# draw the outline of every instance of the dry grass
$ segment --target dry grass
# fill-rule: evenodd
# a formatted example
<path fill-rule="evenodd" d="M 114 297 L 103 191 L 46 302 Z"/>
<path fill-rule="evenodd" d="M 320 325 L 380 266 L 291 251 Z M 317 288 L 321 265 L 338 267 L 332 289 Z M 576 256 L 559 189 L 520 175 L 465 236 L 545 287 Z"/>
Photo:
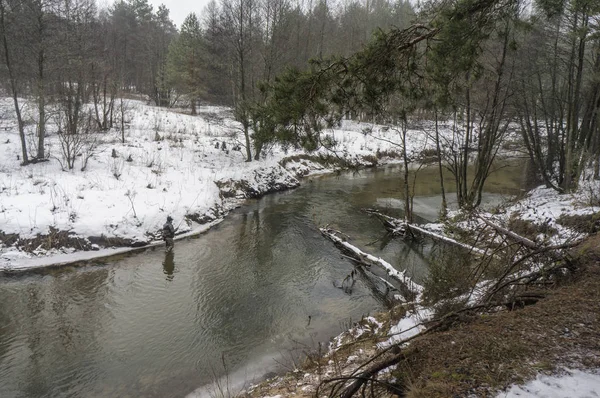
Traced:
<path fill-rule="evenodd" d="M 541 300 L 537 304 L 513 311 L 504 311 L 489 315 L 479 315 L 462 321 L 446 331 L 424 336 L 412 343 L 410 352 L 399 366 L 395 376 L 410 388 L 410 397 L 439 397 L 475 395 L 480 396 L 494 396 L 493 391 L 530 378 L 540 371 L 551 371 L 560 366 L 581 367 L 600 367 L 600 267 L 598 263 L 600 238 L 596 236 L 578 249 L 581 259 L 581 268 L 577 274 L 562 281 L 561 285 L 546 289 L 546 298 Z"/>
<path fill-rule="evenodd" d="M 100 247 L 140 247 L 149 243 L 145 241 L 136 241 L 129 239 L 117 237 L 93 236 L 85 238 L 77 236 L 68 231 L 59 230 L 51 226 L 47 234 L 39 234 L 31 238 L 22 238 L 15 234 L 5 234 L 0 231 L 0 242 L 8 247 L 14 246 L 26 252 L 33 253 L 40 251 L 45 251 L 53 249 L 74 248 L 78 250 L 85 251 L 97 250 Z"/>
<path fill-rule="evenodd" d="M 592 215 L 561 215 L 557 220 L 558 223 L 564 226 L 572 229 L 578 232 L 583 233 L 593 233 L 598 231 L 600 226 L 600 212 Z"/>
<path fill-rule="evenodd" d="M 51 226 L 47 234 L 39 234 L 35 237 L 26 239 L 20 238 L 16 243 L 17 247 L 26 252 L 33 252 L 37 250 L 48 250 L 57 248 L 70 247 L 80 250 L 91 250 L 91 245 L 87 240 L 74 236 L 68 231 L 59 230 Z"/>
<path fill-rule="evenodd" d="M 557 230 L 547 224 L 536 224 L 528 220 L 524 220 L 516 213 L 511 216 L 507 228 L 513 232 L 519 235 L 527 238 L 533 240 L 540 234 L 544 234 L 548 236 L 554 236 L 557 232 Z"/>

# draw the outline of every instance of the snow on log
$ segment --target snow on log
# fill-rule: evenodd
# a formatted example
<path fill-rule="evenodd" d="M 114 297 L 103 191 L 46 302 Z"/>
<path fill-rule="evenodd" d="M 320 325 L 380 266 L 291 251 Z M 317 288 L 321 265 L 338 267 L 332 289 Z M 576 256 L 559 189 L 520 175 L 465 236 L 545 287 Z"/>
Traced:
<path fill-rule="evenodd" d="M 495 224 L 481 216 L 478 217 L 487 225 L 494 229 L 499 233 L 505 235 L 531 249 L 537 249 L 540 247 L 536 243 L 529 239 L 521 236 L 505 228 Z"/>
<path fill-rule="evenodd" d="M 383 224 L 386 229 L 387 230 L 394 235 L 404 235 L 406 228 L 405 228 L 407 223 L 405 221 L 394 218 L 379 212 L 379 211 L 372 209 L 363 209 L 367 213 L 376 216 Z"/>
<path fill-rule="evenodd" d="M 414 224 L 411 224 L 404 221 L 386 215 L 372 209 L 366 209 L 365 211 L 369 214 L 374 215 L 382 221 L 386 229 L 395 235 L 403 235 L 408 230 L 425 235 L 435 240 L 441 241 L 450 244 L 457 245 L 480 255 L 486 255 L 486 251 L 470 245 L 466 244 L 445 236 L 433 232 Z"/>
<path fill-rule="evenodd" d="M 471 245 L 466 244 L 445 236 L 435 233 L 416 225 L 412 224 L 406 224 L 406 228 L 411 230 L 416 231 L 424 235 L 426 235 L 436 240 L 455 245 L 462 247 L 468 250 L 481 255 L 486 255 L 486 251 Z"/>
<path fill-rule="evenodd" d="M 423 290 L 423 287 L 413 282 L 411 278 L 406 275 L 405 271 L 398 271 L 390 264 L 384 260 L 362 251 L 358 248 L 350 244 L 338 236 L 337 235 L 337 231 L 327 228 L 320 228 L 321 233 L 330 240 L 334 242 L 334 244 L 346 252 L 353 260 L 368 266 L 378 266 L 384 269 L 388 275 L 399 282 L 406 287 L 409 292 L 419 297 Z"/>

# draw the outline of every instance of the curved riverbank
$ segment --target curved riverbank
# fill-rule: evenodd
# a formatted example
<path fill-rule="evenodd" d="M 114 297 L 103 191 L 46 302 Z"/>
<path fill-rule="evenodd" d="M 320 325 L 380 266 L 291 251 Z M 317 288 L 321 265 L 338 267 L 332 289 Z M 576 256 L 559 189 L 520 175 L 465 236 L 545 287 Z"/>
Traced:
<path fill-rule="evenodd" d="M 201 234 L 209 223 L 217 221 L 246 198 L 257 198 L 267 193 L 290 189 L 299 185 L 298 177 L 359 166 L 371 166 L 384 163 L 398 155 L 393 145 L 363 134 L 361 124 L 347 121 L 341 129 L 328 132 L 340 143 L 334 152 L 322 149 L 312 154 L 295 151 L 288 152 L 276 145 L 265 152 L 265 159 L 246 163 L 237 141 L 238 126 L 226 108 L 206 107 L 195 117 L 131 101 L 129 123 L 122 143 L 119 130 L 98 134 L 84 166 L 77 162 L 72 170 L 61 170 L 59 142 L 52 125 L 48 126 L 47 144 L 50 161 L 21 167 L 16 160 L 20 150 L 18 137 L 10 125 L 10 117 L 0 120 L 0 142 L 0 239 L 0 270 L 17 270 L 43 264 L 64 263 L 70 254 L 73 261 L 94 256 L 87 252 L 101 252 L 95 256 L 104 256 L 114 248 L 143 248 L 154 243 L 168 214 L 175 219 L 181 233 Z M 418 151 L 430 145 L 424 137 L 415 141 L 411 150 Z M 1 98 L 0 105 L 6 116 L 10 115 L 10 101 Z M 374 136 L 388 134 L 375 131 Z M 44 259 L 53 255 L 57 260 Z"/>
<path fill-rule="evenodd" d="M 397 173 L 386 167 L 354 173 L 343 173 L 333 178 L 313 178 L 292 191 L 270 194 L 258 200 L 247 200 L 204 235 L 177 243 L 171 256 L 160 248 L 104 262 L 0 278 L 1 311 L 5 320 L 0 347 L 0 375 L 6 382 L 0 388 L 1 396 L 27 395 L 31 397 L 84 395 L 161 397 L 182 396 L 213 380 L 212 367 L 221 375 L 225 372 L 250 380 L 264 376 L 267 362 L 271 371 L 280 370 L 278 362 L 288 365 L 290 350 L 300 354 L 303 346 L 327 340 L 345 328 L 349 321 L 385 306 L 384 287 L 377 279 L 357 281 L 351 292 L 337 287 L 353 268 L 320 234 L 316 226 L 325 223 L 336 225 L 364 243 L 373 242 L 382 233 L 378 221 L 359 211 L 371 205 L 380 197 L 395 196 L 397 187 Z M 393 242 L 381 249 L 380 256 L 418 261 L 420 255 L 399 242 Z M 220 367 L 222 352 L 226 357 L 227 371 Z"/>
<path fill-rule="evenodd" d="M 491 397 L 552 396 L 586 397 L 600 386 L 600 349 L 597 343 L 600 327 L 597 317 L 600 312 L 600 235 L 594 235 L 574 249 L 572 254 L 577 262 L 577 271 L 565 276 L 554 284 L 541 287 L 535 291 L 542 298 L 534 304 L 508 310 L 482 314 L 467 312 L 451 320 L 446 327 L 421 336 L 396 350 L 404 352 L 404 357 L 380 377 L 380 383 L 412 397 L 485 396 Z M 351 329 L 334 340 L 327 355 L 321 358 L 315 353 L 307 359 L 303 367 L 292 373 L 263 382 L 251 389 L 250 397 L 313 397 L 322 382 L 321 393 L 327 394 L 333 380 L 341 380 L 380 351 L 390 334 L 411 327 L 411 322 L 398 323 L 407 311 L 405 305 L 388 312 L 381 313 L 358 323 Z M 537 385 L 535 391 L 544 391 L 546 395 L 525 394 L 529 387 L 517 387 L 537 378 L 553 375 L 553 381 L 544 386 Z M 572 374 L 584 374 L 574 390 L 565 385 Z"/>
<path fill-rule="evenodd" d="M 99 236 L 80 237 L 69 232 L 51 228 L 51 234 L 40 234 L 33 238 L 21 238 L 15 234 L 7 236 L 0 232 L 0 244 L 17 249 L 15 254 L 20 258 L 15 261 L 5 261 L 8 254 L 4 253 L 4 262 L 0 261 L 0 273 L 9 274 L 30 271 L 40 268 L 50 268 L 79 263 L 84 264 L 92 261 L 109 260 L 114 257 L 133 254 L 163 246 L 164 242 L 160 238 L 160 231 L 145 232 L 149 239 L 145 241 L 106 236 Z M 357 163 L 348 162 L 342 165 L 337 164 L 339 168 L 335 171 L 331 164 L 324 163 L 322 156 L 303 155 L 286 158 L 280 163 L 287 166 L 289 170 L 278 164 L 274 166 L 255 169 L 251 179 L 228 179 L 214 182 L 219 188 L 220 203 L 215 203 L 209 210 L 202 214 L 195 213 L 183 215 L 187 231 L 176 234 L 175 241 L 197 237 L 206 232 L 226 218 L 230 211 L 240 206 L 248 199 L 258 199 L 266 195 L 297 188 L 303 179 L 308 180 L 350 168 L 368 168 L 376 165 L 366 161 Z M 30 248 L 39 248 L 40 242 L 49 244 L 42 253 L 28 258 L 28 254 L 36 254 Z M 393 158 L 388 158 L 381 161 L 381 166 L 395 163 Z"/>
<path fill-rule="evenodd" d="M 519 287 L 508 298 L 507 305 L 501 301 L 490 309 L 476 301 L 452 311 L 453 299 L 432 302 L 429 291 L 428 307 L 422 307 L 420 302 L 403 304 L 393 309 L 362 320 L 334 339 L 325 353 L 309 352 L 303 365 L 292 372 L 266 381 L 250 389 L 248 395 L 255 397 L 303 397 L 343 395 L 354 381 L 378 378 L 367 390 L 414 397 L 482 396 L 517 397 L 533 388 L 553 396 L 585 397 L 600 387 L 600 350 L 597 343 L 600 327 L 596 319 L 600 311 L 600 237 L 594 209 L 587 207 L 577 209 L 582 195 L 558 195 L 549 190 L 539 189 L 509 209 L 506 221 L 518 215 L 521 232 L 533 238 L 543 227 L 546 239 L 537 241 L 536 245 L 570 248 L 562 257 L 558 251 L 549 257 L 554 260 L 533 265 L 533 269 L 520 271 L 526 275 L 540 275 L 532 284 L 519 272 L 515 278 Z M 553 210 L 559 213 L 552 219 L 547 216 Z M 457 226 L 472 231 L 475 226 Z M 366 375 L 372 369 L 379 369 L 373 374 Z M 479 281 L 483 289 L 487 281 Z M 579 383 L 575 389 L 569 383 Z M 518 387 L 533 380 L 532 384 Z"/>

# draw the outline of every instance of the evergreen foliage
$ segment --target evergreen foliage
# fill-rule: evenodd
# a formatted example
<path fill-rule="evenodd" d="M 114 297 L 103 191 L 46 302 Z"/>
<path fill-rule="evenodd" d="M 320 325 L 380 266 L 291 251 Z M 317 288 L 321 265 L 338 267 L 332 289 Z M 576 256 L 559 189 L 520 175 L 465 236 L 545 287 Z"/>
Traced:
<path fill-rule="evenodd" d="M 168 54 L 167 71 L 168 81 L 171 87 L 175 89 L 177 93 L 186 96 L 191 105 L 192 115 L 196 114 L 196 101 L 203 91 L 204 81 L 203 71 L 204 45 L 199 21 L 195 13 L 192 13 L 187 16 L 182 25 L 179 36 L 171 43 Z"/>

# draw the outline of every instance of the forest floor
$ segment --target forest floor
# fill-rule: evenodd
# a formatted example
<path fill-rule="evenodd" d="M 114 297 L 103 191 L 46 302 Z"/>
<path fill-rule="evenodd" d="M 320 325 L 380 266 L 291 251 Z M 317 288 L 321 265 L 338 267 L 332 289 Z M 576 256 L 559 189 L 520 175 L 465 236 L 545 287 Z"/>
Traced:
<path fill-rule="evenodd" d="M 405 397 L 594 397 L 600 394 L 600 235 L 594 234 L 571 251 L 578 269 L 553 285 L 534 290 L 546 296 L 535 304 L 512 310 L 505 310 L 494 313 L 463 315 L 444 330 L 424 334 L 403 347 L 404 358 L 383 378 L 404 392 Z M 398 310 L 376 316 L 378 321 L 363 321 L 363 331 L 354 339 L 321 359 L 308 358 L 304 368 L 282 377 L 267 381 L 254 388 L 249 395 L 255 397 L 314 397 L 320 381 L 338 377 L 354 369 L 362 362 L 378 351 L 377 346 L 387 337 L 386 328 L 391 318 L 398 318 L 404 311 Z M 331 383 L 322 385 L 317 396 L 328 396 Z M 536 382 L 522 387 L 517 386 L 537 378 Z M 373 326 L 370 333 L 364 333 L 369 323 Z M 543 379 L 544 375 L 556 377 Z M 392 393 L 384 396 L 396 396 Z"/>

